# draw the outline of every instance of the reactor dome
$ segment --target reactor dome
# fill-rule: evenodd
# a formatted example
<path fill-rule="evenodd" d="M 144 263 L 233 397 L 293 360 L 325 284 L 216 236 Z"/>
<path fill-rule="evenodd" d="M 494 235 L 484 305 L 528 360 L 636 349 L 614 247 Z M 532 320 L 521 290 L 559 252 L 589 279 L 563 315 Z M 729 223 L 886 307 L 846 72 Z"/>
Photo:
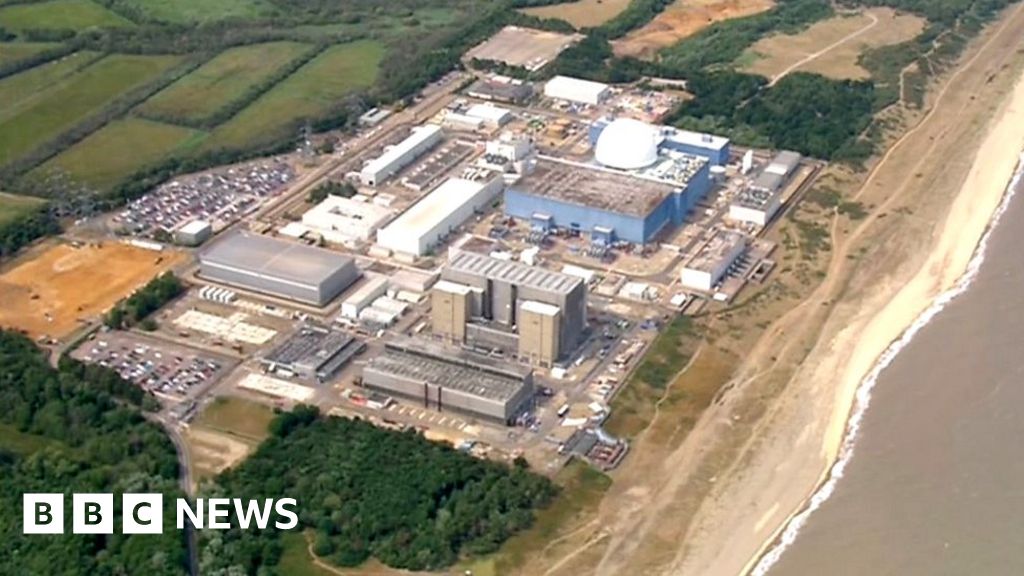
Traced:
<path fill-rule="evenodd" d="M 595 149 L 595 158 L 601 165 L 626 170 L 643 168 L 656 163 L 659 147 L 662 137 L 658 128 L 637 120 L 624 118 L 614 120 L 605 127 L 598 138 Z"/>

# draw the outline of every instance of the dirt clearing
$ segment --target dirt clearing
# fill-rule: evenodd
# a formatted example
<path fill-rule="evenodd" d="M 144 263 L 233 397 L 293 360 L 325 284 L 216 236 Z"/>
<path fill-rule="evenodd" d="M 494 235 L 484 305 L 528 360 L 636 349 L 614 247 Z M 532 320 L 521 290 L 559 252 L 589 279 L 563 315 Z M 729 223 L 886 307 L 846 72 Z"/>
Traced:
<path fill-rule="evenodd" d="M 157 252 L 114 242 L 77 247 L 67 244 L 46 243 L 32 249 L 4 268 L 0 276 L 0 325 L 25 330 L 32 338 L 45 335 L 59 339 L 74 331 L 81 321 L 93 319 L 154 277 L 186 259 L 185 253 L 166 250 Z"/>
<path fill-rule="evenodd" d="M 741 56 L 738 63 L 743 71 L 760 74 L 773 79 L 796 70 L 818 73 L 834 79 L 866 79 L 870 72 L 858 65 L 858 57 L 870 48 L 895 44 L 909 40 L 920 34 L 925 25 L 925 20 L 914 15 L 900 14 L 889 8 L 874 8 L 855 14 L 837 16 L 817 23 L 797 35 L 776 35 L 759 40 Z"/>
<path fill-rule="evenodd" d="M 629 4 L 631 0 L 581 0 L 576 2 L 523 9 L 522 13 L 542 18 L 549 18 L 560 19 L 568 22 L 577 28 L 582 28 L 599 26 L 612 19 L 624 10 Z"/>
<path fill-rule="evenodd" d="M 644 26 L 627 34 L 624 38 L 613 43 L 613 48 L 616 55 L 644 58 L 652 58 L 659 49 L 674 44 L 683 39 L 694 34 L 716 22 L 752 15 L 766 11 L 775 5 L 774 0 L 678 0 Z"/>
<path fill-rule="evenodd" d="M 256 443 L 231 435 L 207 429 L 201 426 L 192 426 L 183 435 L 190 453 L 192 468 L 197 481 L 212 477 L 241 461 L 255 449 Z"/>

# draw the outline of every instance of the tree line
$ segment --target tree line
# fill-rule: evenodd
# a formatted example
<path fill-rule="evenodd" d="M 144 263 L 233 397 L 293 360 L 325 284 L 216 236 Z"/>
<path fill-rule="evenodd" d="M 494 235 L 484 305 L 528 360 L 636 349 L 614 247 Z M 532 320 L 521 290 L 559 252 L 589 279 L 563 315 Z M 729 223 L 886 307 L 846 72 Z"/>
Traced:
<path fill-rule="evenodd" d="M 271 436 L 246 461 L 219 476 L 205 492 L 255 498 L 286 494 L 299 499 L 301 527 L 315 531 L 313 552 L 338 566 L 357 566 L 372 557 L 392 567 L 413 570 L 435 570 L 451 565 L 461 556 L 494 552 L 507 538 L 531 525 L 534 509 L 549 503 L 557 489 L 548 479 L 530 472 L 522 459 L 511 466 L 474 458 L 445 444 L 429 441 L 418 433 L 386 430 L 364 421 L 320 415 L 315 407 L 302 406 L 278 416 L 271 425 Z M 270 529 L 263 531 L 232 530 L 204 535 L 204 549 L 212 545 L 218 554 L 204 554 L 201 563 L 202 572 L 285 576 L 276 567 L 282 553 L 280 533 Z"/>
<path fill-rule="evenodd" d="M 171 272 L 166 272 L 147 283 L 146 285 L 133 293 L 127 298 L 114 305 L 107 313 L 104 318 L 104 323 L 107 327 L 115 329 L 126 328 L 139 324 L 149 330 L 155 329 L 155 324 L 146 323 L 147 317 L 181 294 L 185 288 L 181 281 Z"/>
<path fill-rule="evenodd" d="M 26 336 L 0 329 L 0 400 L 6 408 L 0 415 L 0 424 L 7 429 L 0 435 L 0 508 L 6 512 L 0 515 L 0 574 L 64 574 L 70 576 L 104 574 L 150 574 L 156 576 L 183 576 L 186 572 L 186 548 L 181 532 L 174 529 L 173 499 L 181 495 L 177 487 L 178 466 L 174 447 L 160 428 L 144 419 L 141 409 L 146 402 L 146 394 L 111 371 L 64 358 L 56 369 Z M 21 518 L 22 494 L 28 492 L 65 493 L 65 506 L 70 508 L 71 492 L 156 492 L 165 494 L 165 532 L 161 535 L 93 535 L 27 536 L 22 533 Z M 66 512 L 67 527 L 71 520 Z"/>
<path fill-rule="evenodd" d="M 62 230 L 59 222 L 53 215 L 48 207 L 44 204 L 39 206 L 25 209 L 19 213 L 0 222 L 0 258 L 9 257 L 25 246 L 42 237 L 59 234 Z"/>

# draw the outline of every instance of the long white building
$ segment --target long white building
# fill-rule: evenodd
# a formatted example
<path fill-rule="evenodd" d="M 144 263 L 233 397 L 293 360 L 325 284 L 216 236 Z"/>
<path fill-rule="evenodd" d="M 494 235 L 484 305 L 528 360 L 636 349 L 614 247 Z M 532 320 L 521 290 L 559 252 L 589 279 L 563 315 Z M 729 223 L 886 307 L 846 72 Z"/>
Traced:
<path fill-rule="evenodd" d="M 427 124 L 413 128 L 413 133 L 403 141 L 386 150 L 382 155 L 366 164 L 360 172 L 360 180 L 366 185 L 375 186 L 382 182 L 399 171 L 420 156 L 438 144 L 442 138 L 442 132 L 440 126 Z"/>
<path fill-rule="evenodd" d="M 367 241 L 371 239 L 378 228 L 393 214 L 392 210 L 369 201 L 364 197 L 348 198 L 332 195 L 302 215 L 302 223 L 313 231 L 318 233 L 326 240 L 334 243 L 345 244 L 356 241 Z"/>
<path fill-rule="evenodd" d="M 430 251 L 437 243 L 474 214 L 478 210 L 490 203 L 501 190 L 502 182 L 500 174 L 489 173 L 476 179 L 452 178 L 445 182 L 411 207 L 387 226 L 378 231 L 376 244 L 391 251 L 406 255 L 421 256 Z"/>
<path fill-rule="evenodd" d="M 549 98 L 564 100 L 584 104 L 595 105 L 601 103 L 611 95 L 610 87 L 606 84 L 565 76 L 555 76 L 544 85 L 544 95 Z"/>

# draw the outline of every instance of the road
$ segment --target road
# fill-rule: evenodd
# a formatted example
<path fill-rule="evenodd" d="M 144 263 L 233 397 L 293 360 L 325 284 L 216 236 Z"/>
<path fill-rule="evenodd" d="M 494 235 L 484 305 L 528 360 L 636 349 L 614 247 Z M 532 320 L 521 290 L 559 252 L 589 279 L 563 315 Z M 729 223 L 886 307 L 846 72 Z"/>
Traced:
<path fill-rule="evenodd" d="M 798 69 L 802 66 L 818 58 L 836 48 L 874 28 L 878 23 L 878 17 L 869 12 L 864 12 L 873 21 L 860 29 L 842 38 L 822 49 L 805 57 L 774 76 L 769 83 L 767 87 L 772 87 L 780 80 L 792 72 Z"/>

